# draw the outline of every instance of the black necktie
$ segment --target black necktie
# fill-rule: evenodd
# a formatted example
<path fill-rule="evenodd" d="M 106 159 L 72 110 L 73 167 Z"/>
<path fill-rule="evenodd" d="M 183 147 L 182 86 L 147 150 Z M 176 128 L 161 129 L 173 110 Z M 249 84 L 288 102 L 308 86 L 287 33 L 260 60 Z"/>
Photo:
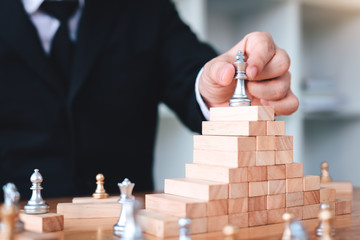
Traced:
<path fill-rule="evenodd" d="M 54 67 L 63 79 L 63 83 L 67 89 L 69 85 L 71 69 L 74 52 L 74 45 L 70 38 L 69 34 L 68 21 L 71 16 L 73 16 L 78 7 L 78 1 L 72 0 L 57 1 L 55 0 L 45 0 L 40 7 L 41 10 L 52 16 L 56 18 L 60 21 L 60 25 L 53 39 L 50 52 L 50 59 Z"/>

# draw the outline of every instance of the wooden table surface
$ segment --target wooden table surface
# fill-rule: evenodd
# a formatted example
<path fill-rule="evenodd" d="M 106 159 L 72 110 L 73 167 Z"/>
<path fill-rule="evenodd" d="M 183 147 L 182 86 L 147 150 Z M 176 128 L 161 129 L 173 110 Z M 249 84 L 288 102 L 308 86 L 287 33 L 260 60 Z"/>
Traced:
<path fill-rule="evenodd" d="M 69 240 L 90 239 L 102 240 L 109 239 L 120 239 L 113 235 L 112 226 L 119 220 L 115 218 L 106 218 L 104 219 L 65 219 L 65 230 L 58 233 L 61 237 L 61 239 Z M 346 215 L 338 216 L 333 220 L 333 225 L 336 229 L 336 235 L 334 239 L 360 239 L 360 188 L 355 188 L 353 195 L 353 209 L 351 215 Z M 283 224 L 272 224 L 274 225 L 269 225 L 257 227 L 245 228 L 240 229 L 236 239 L 281 239 L 283 228 Z M 309 234 L 309 239 L 317 239 L 314 234 L 314 230 L 319 223 L 317 219 L 309 220 L 302 221 Z M 192 239 L 205 239 L 214 240 L 223 239 L 223 236 L 221 232 L 212 233 L 192 235 Z M 56 207 L 56 203 L 61 202 L 70 202 L 70 199 L 54 199 L 47 201 L 53 209 Z M 158 238 L 145 234 L 144 235 L 144 239 L 158 239 Z M 169 238 L 173 240 L 178 238 Z"/>

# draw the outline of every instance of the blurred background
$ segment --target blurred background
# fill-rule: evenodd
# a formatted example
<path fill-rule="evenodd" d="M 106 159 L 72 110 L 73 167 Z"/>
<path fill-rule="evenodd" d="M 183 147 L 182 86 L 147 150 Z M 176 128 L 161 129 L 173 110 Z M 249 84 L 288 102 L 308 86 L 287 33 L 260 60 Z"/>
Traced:
<path fill-rule="evenodd" d="M 300 110 L 292 116 L 278 118 L 286 121 L 286 134 L 294 136 L 294 161 L 304 163 L 304 173 L 320 175 L 320 163 L 327 160 L 330 164 L 330 173 L 335 181 L 352 181 L 355 186 L 360 186 L 360 0 L 174 0 L 180 15 L 201 40 L 208 42 L 220 53 L 225 52 L 239 41 L 248 33 L 255 31 L 266 31 L 271 33 L 277 45 L 287 51 L 291 59 L 292 89 L 299 98 L 300 102 Z M 163 189 L 163 179 L 168 178 L 185 177 L 185 163 L 192 163 L 193 133 L 186 129 L 166 106 L 160 105 L 160 120 L 155 155 L 155 165 L 153 170 L 155 175 L 155 187 L 158 191 Z"/>

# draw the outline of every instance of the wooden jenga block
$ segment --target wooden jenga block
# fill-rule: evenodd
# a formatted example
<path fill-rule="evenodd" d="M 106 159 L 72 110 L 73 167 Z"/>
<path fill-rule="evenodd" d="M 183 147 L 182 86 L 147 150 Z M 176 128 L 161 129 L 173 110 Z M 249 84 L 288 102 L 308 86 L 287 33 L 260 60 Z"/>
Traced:
<path fill-rule="evenodd" d="M 234 152 L 243 151 L 254 151 L 256 147 L 255 138 L 256 137 L 248 137 L 226 136 L 212 136 L 194 135 L 194 149 L 210 150 L 215 151 L 230 151 Z"/>
<path fill-rule="evenodd" d="M 248 180 L 249 182 L 260 181 L 266 181 L 267 179 L 267 167 L 265 166 L 256 166 L 254 167 L 248 167 Z"/>
<path fill-rule="evenodd" d="M 286 207 L 302 206 L 303 204 L 303 192 L 297 192 L 293 193 L 286 193 Z"/>
<path fill-rule="evenodd" d="M 320 190 L 315 190 L 311 191 L 305 191 L 304 194 L 304 205 L 310 205 L 319 204 L 320 202 Z"/>
<path fill-rule="evenodd" d="M 286 208 L 286 212 L 288 212 L 294 214 L 294 218 L 299 220 L 303 219 L 303 206 L 297 206 L 293 207 L 288 207 Z"/>
<path fill-rule="evenodd" d="M 14 240 L 59 240 L 64 238 L 60 235 L 56 233 L 40 233 L 28 231 L 22 231 L 24 232 L 17 233 L 14 238 Z"/>
<path fill-rule="evenodd" d="M 108 198 L 102 199 L 98 199 L 91 197 L 76 197 L 72 199 L 72 203 L 117 203 L 120 198 L 120 196 L 109 196 Z"/>
<path fill-rule="evenodd" d="M 223 183 L 208 181 L 195 179 L 181 178 L 177 179 L 165 179 L 164 190 L 165 193 L 172 194 L 180 196 L 193 198 L 205 200 L 207 201 L 211 200 L 228 199 L 228 185 Z"/>
<path fill-rule="evenodd" d="M 271 151 L 275 150 L 275 136 L 256 136 L 256 150 L 259 151 Z"/>
<path fill-rule="evenodd" d="M 275 151 L 256 151 L 256 166 L 263 166 L 274 165 L 275 163 Z"/>
<path fill-rule="evenodd" d="M 222 216 L 216 216 L 208 217 L 208 224 L 207 229 L 208 227 L 208 232 L 212 232 L 221 231 L 228 223 L 228 215 L 224 215 Z"/>
<path fill-rule="evenodd" d="M 293 136 L 276 136 L 275 139 L 275 146 L 276 150 L 293 150 Z"/>
<path fill-rule="evenodd" d="M 286 179 L 286 192 L 288 193 L 295 192 L 299 192 L 303 191 L 303 179 L 301 178 L 289 178 L 291 179 Z"/>
<path fill-rule="evenodd" d="M 36 232 L 51 232 L 62 231 L 64 228 L 64 216 L 59 214 L 53 213 L 38 214 L 34 215 L 27 214 L 23 211 L 21 211 L 19 215 L 20 220 L 24 223 L 24 226 L 25 230 Z"/>
<path fill-rule="evenodd" d="M 248 215 L 248 221 L 249 227 L 264 225 L 268 224 L 267 223 L 267 210 L 263 210 L 261 211 L 257 211 L 249 212 Z"/>
<path fill-rule="evenodd" d="M 268 193 L 268 182 L 266 181 L 262 181 L 264 182 L 249 182 L 249 197 L 261 196 L 269 194 Z"/>
<path fill-rule="evenodd" d="M 285 212 L 285 208 L 282 208 L 278 209 L 272 209 L 267 211 L 268 217 L 267 216 L 268 222 L 268 224 L 282 223 L 283 221 L 282 216 Z"/>
<path fill-rule="evenodd" d="M 229 198 L 232 199 L 248 197 L 249 195 L 249 183 L 230 183 L 229 186 Z"/>
<path fill-rule="evenodd" d="M 194 149 L 193 154 L 193 161 L 194 163 L 228 167 L 234 168 L 243 167 L 255 166 L 256 162 L 256 156 L 255 151 L 228 152 L 221 151 L 203 150 L 198 150 Z"/>
<path fill-rule="evenodd" d="M 319 191 L 320 191 L 320 203 L 326 203 L 335 202 L 336 200 L 336 190 L 332 188 L 327 188 L 321 187 Z"/>
<path fill-rule="evenodd" d="M 352 211 L 352 201 L 348 199 L 336 199 L 335 206 L 335 213 L 336 217 L 338 215 L 350 214 Z"/>
<path fill-rule="evenodd" d="M 197 199 L 161 193 L 162 194 L 149 194 L 145 195 L 145 207 L 150 210 L 178 217 L 196 218 L 207 217 L 207 201 Z"/>
<path fill-rule="evenodd" d="M 286 195 L 284 194 L 280 194 L 276 195 L 270 195 L 266 196 L 267 198 L 267 210 L 274 209 L 285 208 L 286 206 Z"/>
<path fill-rule="evenodd" d="M 121 208 L 121 204 L 117 203 L 105 203 L 101 204 L 91 203 L 58 203 L 57 208 L 57 213 L 65 216 L 63 217 L 66 218 L 108 218 L 113 217 L 115 218 L 120 216 Z"/>
<path fill-rule="evenodd" d="M 284 180 L 271 180 L 269 181 L 268 182 L 268 193 L 269 195 L 273 195 L 284 194 L 286 191 L 286 181 Z"/>
<path fill-rule="evenodd" d="M 229 183 L 240 182 L 247 182 L 248 178 L 247 177 L 247 168 L 232 168 L 216 166 L 201 164 L 186 164 L 185 169 L 185 174 L 186 178 L 199 179 L 213 181 Z"/>
<path fill-rule="evenodd" d="M 216 216 L 227 215 L 228 213 L 228 201 L 227 199 L 223 199 L 221 200 L 217 200 L 209 201 L 207 204 L 207 216 Z"/>
<path fill-rule="evenodd" d="M 267 179 L 270 180 L 277 180 L 286 179 L 286 165 L 282 164 L 284 165 L 281 165 L 267 166 Z"/>
<path fill-rule="evenodd" d="M 282 150 L 278 151 L 275 151 L 275 164 L 288 164 L 293 163 L 293 150 Z"/>
<path fill-rule="evenodd" d="M 344 196 L 345 195 L 349 195 L 349 197 L 351 197 L 353 190 L 353 186 L 351 182 L 330 182 L 328 183 L 321 183 L 320 186 L 323 187 L 329 188 L 336 189 L 336 194 L 337 198 L 340 198 Z"/>
<path fill-rule="evenodd" d="M 246 197 L 243 198 L 231 199 L 228 200 L 228 213 L 231 214 L 243 213 L 248 212 L 248 198 Z"/>
<path fill-rule="evenodd" d="M 248 210 L 249 212 L 256 211 L 266 210 L 267 202 L 267 196 L 259 196 L 257 197 L 249 197 L 248 202 Z"/>
<path fill-rule="evenodd" d="M 242 136 L 252 136 L 265 135 L 266 133 L 266 123 L 263 121 L 231 121 L 223 122 L 209 121 L 206 121 L 202 122 L 202 134 L 205 135 L 209 135 Z"/>
<path fill-rule="evenodd" d="M 269 106 L 245 106 L 243 107 L 222 107 L 210 108 L 210 121 L 273 121 L 274 119 L 274 111 L 273 107 Z"/>
<path fill-rule="evenodd" d="M 320 204 L 314 204 L 312 205 L 304 205 L 303 208 L 303 219 L 310 219 L 317 218 L 319 214 L 320 210 Z"/>
<path fill-rule="evenodd" d="M 320 189 L 320 176 L 312 175 L 304 175 L 303 180 L 303 191 L 307 191 L 318 190 Z"/>
<path fill-rule="evenodd" d="M 286 131 L 286 126 L 285 121 L 266 121 L 267 125 L 266 135 L 285 135 Z"/>
<path fill-rule="evenodd" d="M 286 178 L 296 178 L 303 177 L 303 164 L 301 163 L 290 163 L 285 165 L 286 167 Z"/>
<path fill-rule="evenodd" d="M 229 221 L 229 225 L 230 224 L 239 228 L 243 228 L 248 227 L 248 213 L 246 212 L 242 213 L 234 214 L 230 214 L 228 217 Z"/>
<path fill-rule="evenodd" d="M 143 231 L 150 234 L 161 238 L 178 236 L 179 230 L 178 221 L 178 217 L 176 217 L 160 213 L 145 209 L 143 209 L 138 211 L 137 216 L 137 220 L 139 225 Z M 196 218 L 192 220 L 190 227 L 190 231 L 192 234 L 203 233 L 207 232 L 207 218 Z"/>

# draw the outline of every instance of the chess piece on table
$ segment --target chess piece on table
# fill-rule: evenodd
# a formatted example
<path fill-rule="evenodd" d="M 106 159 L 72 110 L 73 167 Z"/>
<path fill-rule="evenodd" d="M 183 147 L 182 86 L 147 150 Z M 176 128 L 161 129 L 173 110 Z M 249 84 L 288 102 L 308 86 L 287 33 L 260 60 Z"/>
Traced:
<path fill-rule="evenodd" d="M 282 217 L 282 218 L 284 222 L 284 229 L 282 237 L 282 240 L 290 240 L 292 239 L 292 235 L 290 227 L 291 220 L 292 222 L 294 218 L 294 215 L 291 213 L 285 212 Z"/>
<path fill-rule="evenodd" d="M 248 97 L 245 90 L 245 81 L 247 77 L 245 73 L 245 69 L 247 64 L 244 60 L 244 56 L 242 52 L 243 51 L 238 51 L 238 53 L 236 57 L 237 61 L 233 63 L 234 66 L 236 71 L 235 76 L 236 82 L 237 80 L 236 87 L 234 93 L 232 97 L 229 101 L 229 105 L 232 107 L 246 106 L 250 106 L 251 105 L 251 101 Z"/>
<path fill-rule="evenodd" d="M 190 228 L 191 220 L 188 218 L 179 218 L 178 222 L 179 228 L 179 240 L 191 240 L 190 233 Z"/>
<path fill-rule="evenodd" d="M 320 222 L 319 225 L 315 230 L 316 235 L 320 237 L 325 240 L 326 239 L 332 239 L 331 237 L 335 235 L 335 229 L 331 227 L 331 222 L 334 216 L 334 214 L 332 210 L 331 212 L 330 205 L 326 203 L 322 203 L 321 205 L 321 209 L 319 214 L 319 218 Z"/>
<path fill-rule="evenodd" d="M 105 178 L 103 174 L 99 173 L 96 177 L 97 183 L 96 181 L 97 187 L 95 191 L 92 196 L 97 199 L 103 199 L 108 197 L 110 195 L 106 193 L 104 186 L 104 180 Z"/>
<path fill-rule="evenodd" d="M 238 228 L 236 226 L 228 224 L 229 225 L 224 226 L 223 231 L 222 231 L 224 236 L 225 236 L 224 240 L 234 240 L 236 235 L 238 231 Z"/>
<path fill-rule="evenodd" d="M 143 240 L 142 233 L 140 226 L 137 224 L 136 219 L 136 213 L 139 207 L 139 202 L 136 200 L 132 199 L 128 199 L 122 203 L 122 212 L 124 212 L 126 221 L 121 235 L 121 239 L 124 240 Z"/>
<path fill-rule="evenodd" d="M 114 234 L 118 236 L 122 236 L 125 226 L 127 222 L 127 217 L 125 209 L 126 203 L 134 201 L 135 197 L 132 194 L 133 189 L 135 185 L 135 184 L 130 181 L 129 179 L 125 178 L 122 183 L 118 183 L 119 188 L 121 193 L 120 198 L 118 202 L 123 205 L 122 206 L 122 207 L 119 219 L 117 223 L 113 226 L 113 230 Z"/>
<path fill-rule="evenodd" d="M 328 162 L 322 162 L 321 165 L 321 183 L 327 183 L 332 181 L 332 180 L 329 173 L 329 166 Z"/>
<path fill-rule="evenodd" d="M 43 189 L 41 185 L 42 181 L 43 183 L 43 178 L 38 169 L 35 169 L 33 174 L 31 175 L 30 180 L 32 183 L 32 187 L 30 188 L 32 191 L 32 195 L 30 199 L 27 204 L 27 205 L 24 206 L 25 213 L 30 214 L 40 214 L 49 212 L 49 206 L 43 199 L 41 195 L 41 190 Z"/>
<path fill-rule="evenodd" d="M 290 224 L 291 239 L 296 240 L 308 240 L 307 232 L 306 231 L 304 227 L 301 222 L 295 219 Z"/>

